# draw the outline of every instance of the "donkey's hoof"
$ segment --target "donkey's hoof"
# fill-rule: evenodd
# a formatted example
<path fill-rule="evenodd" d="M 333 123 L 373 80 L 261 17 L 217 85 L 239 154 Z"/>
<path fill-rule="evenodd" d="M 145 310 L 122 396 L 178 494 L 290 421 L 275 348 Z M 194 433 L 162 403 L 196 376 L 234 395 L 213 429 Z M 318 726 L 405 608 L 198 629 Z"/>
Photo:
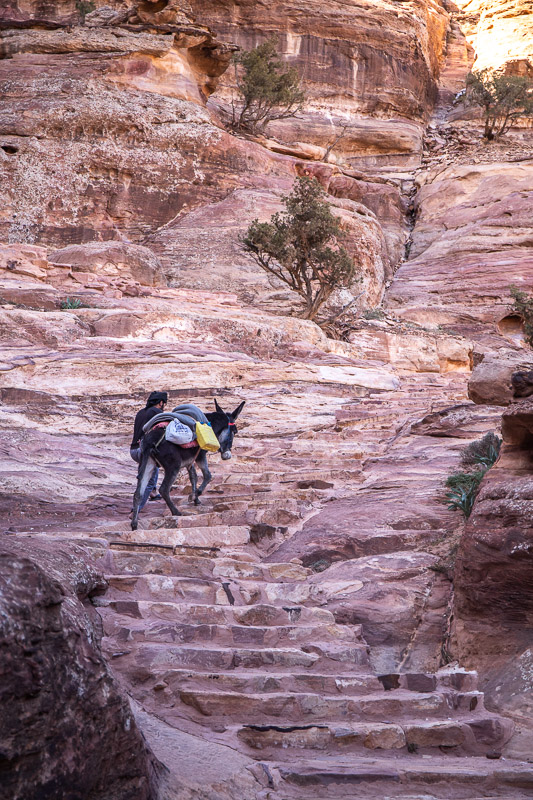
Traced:
<path fill-rule="evenodd" d="M 137 530 L 138 526 L 139 525 L 135 522 L 134 524 L 132 521 L 131 526 L 131 530 L 133 531 Z"/>
<path fill-rule="evenodd" d="M 197 506 L 202 504 L 199 498 L 197 496 L 194 500 L 194 505 Z"/>

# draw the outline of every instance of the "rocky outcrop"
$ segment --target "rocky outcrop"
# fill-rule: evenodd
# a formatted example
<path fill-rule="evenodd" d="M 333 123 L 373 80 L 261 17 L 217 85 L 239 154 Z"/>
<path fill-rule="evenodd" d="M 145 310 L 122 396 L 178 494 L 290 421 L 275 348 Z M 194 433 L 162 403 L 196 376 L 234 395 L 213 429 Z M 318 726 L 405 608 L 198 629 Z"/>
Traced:
<path fill-rule="evenodd" d="M 457 4 L 464 10 L 459 18 L 476 53 L 475 69 L 499 69 L 504 67 L 508 73 L 528 75 L 533 69 L 533 11 L 528 3 L 520 0 L 475 0 L 471 2 L 461 2 Z"/>
<path fill-rule="evenodd" d="M 436 83 L 444 49 L 449 16 L 444 4 L 417 2 L 412 12 L 407 13 L 393 2 L 346 4 L 336 1 L 325 3 L 313 0 L 304 6 L 290 0 L 264 5 L 249 1 L 239 3 L 229 0 L 222 3 L 193 0 L 192 5 L 196 12 L 224 38 L 244 48 L 250 48 L 268 36 L 276 36 L 286 62 L 299 69 L 308 98 L 305 110 L 298 118 L 273 124 L 269 130 L 284 142 L 302 142 L 325 147 L 336 138 L 343 123 L 348 123 L 348 130 L 335 149 L 335 154 L 351 165 L 382 167 L 414 164 L 420 151 L 422 125 L 436 97 Z M 232 76 L 229 72 L 223 82 L 222 98 L 227 99 Z"/>
<path fill-rule="evenodd" d="M 0 726 L 2 793 L 11 800 L 35 800 L 59 795 L 94 800 L 124 800 L 135 797 L 141 800 L 153 800 L 156 796 L 156 765 L 137 727 L 128 703 L 120 694 L 100 651 L 100 623 L 88 599 L 105 591 L 105 581 L 85 560 L 80 549 L 40 543 L 4 537 L 0 554 L 0 641 L 1 699 L 3 710 Z"/>
<path fill-rule="evenodd" d="M 425 176 L 416 200 L 417 219 L 409 259 L 398 271 L 388 297 L 391 307 L 398 316 L 424 324 L 445 325 L 490 347 L 501 341 L 497 324 L 509 317 L 510 286 L 529 286 L 533 278 L 529 249 L 532 233 L 529 206 L 533 191 L 533 161 L 527 160 L 521 163 L 470 164 L 458 167 L 437 168 Z"/>
<path fill-rule="evenodd" d="M 518 349 L 512 352 L 502 347 L 497 353 L 488 354 L 474 368 L 468 384 L 468 393 L 471 400 L 478 404 L 505 406 L 512 402 L 516 389 L 513 384 L 513 376 L 530 370 L 533 364 L 533 360 L 530 351 Z M 520 389 L 517 394 L 520 396 Z"/>

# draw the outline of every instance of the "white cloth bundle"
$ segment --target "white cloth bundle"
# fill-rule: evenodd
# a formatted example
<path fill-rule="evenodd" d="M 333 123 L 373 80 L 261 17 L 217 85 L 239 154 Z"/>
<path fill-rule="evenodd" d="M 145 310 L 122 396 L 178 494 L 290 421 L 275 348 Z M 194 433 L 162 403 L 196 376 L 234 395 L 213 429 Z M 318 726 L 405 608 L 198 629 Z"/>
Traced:
<path fill-rule="evenodd" d="M 177 419 L 173 419 L 167 426 L 165 432 L 165 439 L 170 442 L 177 445 L 182 445 L 190 443 L 195 438 L 194 434 L 189 426 L 184 424 Z"/>

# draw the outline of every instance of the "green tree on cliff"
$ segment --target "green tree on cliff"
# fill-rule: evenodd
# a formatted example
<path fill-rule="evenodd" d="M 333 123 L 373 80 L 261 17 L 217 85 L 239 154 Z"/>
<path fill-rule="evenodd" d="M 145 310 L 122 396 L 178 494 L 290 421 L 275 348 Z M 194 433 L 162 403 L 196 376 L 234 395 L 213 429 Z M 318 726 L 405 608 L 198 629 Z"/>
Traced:
<path fill-rule="evenodd" d="M 262 133 L 271 121 L 295 116 L 302 108 L 306 96 L 300 88 L 300 82 L 297 70 L 293 68 L 286 68 L 282 60 L 278 56 L 275 39 L 270 39 L 250 51 L 243 51 L 234 57 L 236 87 L 239 97 L 238 108 L 232 100 L 232 126 L 254 133 Z"/>
<path fill-rule="evenodd" d="M 486 69 L 476 72 L 472 72 L 467 76 L 466 87 L 466 100 L 467 104 L 479 106 L 483 110 L 485 126 L 483 137 L 489 141 L 497 138 L 503 135 L 518 118 L 533 118 L 533 83 L 526 77 L 501 74 Z"/>
<path fill-rule="evenodd" d="M 343 236 L 340 218 L 333 215 L 324 191 L 316 179 L 302 177 L 296 179 L 290 194 L 283 197 L 285 210 L 272 216 L 269 222 L 261 222 L 257 219 L 253 220 L 242 240 L 243 247 L 261 268 L 280 279 L 304 299 L 305 305 L 302 315 L 305 319 L 314 320 L 321 308 L 336 288 L 351 286 L 358 279 L 356 264 L 341 243 Z"/>

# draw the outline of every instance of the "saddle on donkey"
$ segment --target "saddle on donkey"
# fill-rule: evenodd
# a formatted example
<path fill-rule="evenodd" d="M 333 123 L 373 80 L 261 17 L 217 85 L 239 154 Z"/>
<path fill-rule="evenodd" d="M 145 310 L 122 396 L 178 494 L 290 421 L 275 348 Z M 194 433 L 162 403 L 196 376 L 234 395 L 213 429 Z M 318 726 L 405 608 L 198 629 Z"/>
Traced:
<path fill-rule="evenodd" d="M 164 427 L 164 432 L 155 447 L 156 453 L 159 444 L 164 440 L 183 447 L 192 447 L 197 446 L 208 452 L 217 452 L 220 448 L 220 444 L 205 414 L 195 404 L 182 404 L 174 408 L 172 412 L 161 412 L 150 419 L 142 428 L 145 435 L 154 428 Z"/>

